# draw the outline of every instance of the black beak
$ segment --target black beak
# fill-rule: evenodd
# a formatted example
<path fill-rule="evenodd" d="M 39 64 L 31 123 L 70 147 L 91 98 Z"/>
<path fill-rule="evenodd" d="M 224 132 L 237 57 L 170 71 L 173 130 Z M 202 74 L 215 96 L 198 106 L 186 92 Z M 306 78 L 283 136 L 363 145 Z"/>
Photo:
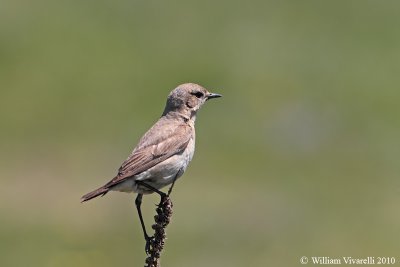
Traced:
<path fill-rule="evenodd" d="M 209 93 L 207 96 L 207 100 L 214 98 L 218 98 L 223 96 L 222 95 L 214 93 Z"/>

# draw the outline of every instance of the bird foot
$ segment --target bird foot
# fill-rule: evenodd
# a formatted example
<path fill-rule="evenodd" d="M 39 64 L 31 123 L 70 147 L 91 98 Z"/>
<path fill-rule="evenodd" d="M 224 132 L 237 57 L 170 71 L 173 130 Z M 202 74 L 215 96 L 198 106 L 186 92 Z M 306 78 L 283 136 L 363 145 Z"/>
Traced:
<path fill-rule="evenodd" d="M 151 251 L 151 249 L 154 245 L 152 244 L 154 244 L 154 240 L 155 240 L 154 236 L 148 237 L 150 236 L 146 236 L 145 239 L 146 242 L 145 247 L 145 251 L 147 255 L 149 255 Z"/>

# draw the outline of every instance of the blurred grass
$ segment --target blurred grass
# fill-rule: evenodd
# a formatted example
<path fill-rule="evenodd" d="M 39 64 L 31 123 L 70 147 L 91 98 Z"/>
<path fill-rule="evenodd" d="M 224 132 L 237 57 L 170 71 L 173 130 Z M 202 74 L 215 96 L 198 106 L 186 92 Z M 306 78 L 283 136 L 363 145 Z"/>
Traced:
<path fill-rule="evenodd" d="M 400 4 L 396 1 L 279 1 L 162 2 L 154 1 L 6 1 L 0 10 L 0 173 L 2 184 L 0 191 L 0 257 L 4 266 L 110 266 L 142 265 L 144 259 L 142 234 L 131 195 L 112 194 L 84 205 L 79 203 L 79 196 L 110 179 L 141 136 L 161 114 L 166 95 L 178 84 L 189 81 L 199 83 L 213 91 L 223 94 L 224 98 L 210 102 L 200 113 L 197 122 L 197 148 L 195 158 L 183 179 L 179 181 L 173 195 L 175 209 L 162 262 L 167 266 L 248 266 L 292 266 L 298 264 L 300 256 L 397 256 L 400 218 L 397 208 L 400 199 L 399 168 L 399 92 L 400 33 L 398 29 Z M 155 196 L 145 197 L 144 210 L 147 221 L 151 220 L 157 200 Z"/>

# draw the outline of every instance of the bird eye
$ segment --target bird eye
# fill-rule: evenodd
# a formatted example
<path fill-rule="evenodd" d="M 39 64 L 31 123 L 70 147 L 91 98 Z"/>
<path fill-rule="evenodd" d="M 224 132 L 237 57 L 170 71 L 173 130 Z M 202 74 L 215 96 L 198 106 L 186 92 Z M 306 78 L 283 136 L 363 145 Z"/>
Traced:
<path fill-rule="evenodd" d="M 190 93 L 198 98 L 202 98 L 204 95 L 202 92 L 198 91 L 196 92 L 195 92 Z"/>

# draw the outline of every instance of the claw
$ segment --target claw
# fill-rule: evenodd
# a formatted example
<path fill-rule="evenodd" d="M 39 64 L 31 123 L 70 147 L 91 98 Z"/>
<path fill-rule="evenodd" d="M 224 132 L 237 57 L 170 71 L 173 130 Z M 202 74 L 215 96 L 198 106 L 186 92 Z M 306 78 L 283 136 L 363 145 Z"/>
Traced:
<path fill-rule="evenodd" d="M 145 237 L 146 244 L 145 245 L 145 251 L 147 255 L 149 255 L 151 251 L 151 247 L 153 246 L 154 236 L 149 237 L 148 235 L 147 237 Z"/>

